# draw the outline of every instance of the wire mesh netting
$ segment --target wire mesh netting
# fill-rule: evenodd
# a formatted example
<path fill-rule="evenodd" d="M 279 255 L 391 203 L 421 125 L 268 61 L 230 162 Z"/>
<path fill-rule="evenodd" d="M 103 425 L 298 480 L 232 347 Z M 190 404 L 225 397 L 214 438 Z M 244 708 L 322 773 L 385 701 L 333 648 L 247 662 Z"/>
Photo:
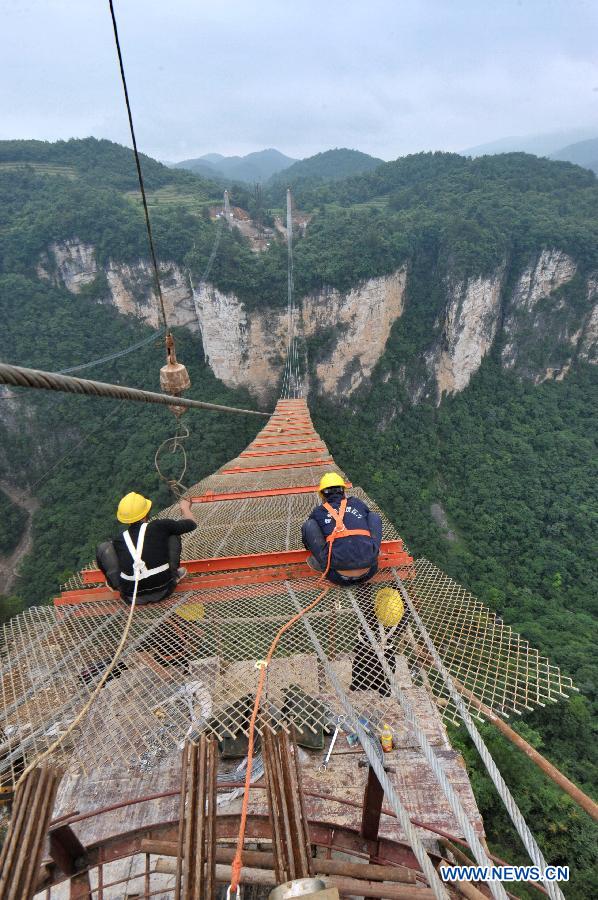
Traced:
<path fill-rule="evenodd" d="M 220 559 L 225 586 L 215 586 L 210 574 L 194 576 L 192 590 L 178 592 L 162 603 L 136 609 L 128 642 L 115 669 L 90 712 L 64 742 L 56 756 L 69 771 L 85 771 L 118 763 L 136 770 L 150 767 L 180 748 L 185 739 L 208 731 L 226 743 L 246 736 L 261 664 L 276 633 L 297 611 L 294 596 L 303 608 L 323 592 L 321 580 L 307 568 L 275 571 L 275 558 L 259 569 L 229 571 L 223 558 L 301 549 L 301 525 L 318 501 L 316 485 L 324 472 L 338 468 L 305 466 L 210 476 L 191 489 L 194 496 L 289 489 L 285 495 L 214 499 L 192 506 L 200 527 L 183 538 L 184 560 Z M 93 691 L 117 649 L 129 609 L 97 584 L 84 584 L 80 573 L 64 587 L 78 592 L 72 605 L 31 608 L 5 625 L 1 661 L 0 776 L 5 784 L 14 783 L 25 763 L 33 760 L 66 730 Z M 561 698 L 572 688 L 571 682 L 483 604 L 424 559 L 402 571 L 408 591 L 447 668 L 465 690 L 500 714 L 518 713 Z M 456 712 L 408 614 L 390 628 L 380 624 L 375 612 L 380 590 L 397 587 L 393 570 L 384 568 L 369 583 L 351 588 L 331 587 L 307 616 L 356 714 L 374 724 L 389 723 L 399 744 L 410 737 L 374 648 L 361 630 L 353 603 L 363 612 L 397 681 L 411 689 L 421 711 L 434 695 L 446 720 L 456 720 Z M 268 668 L 258 728 L 283 727 L 306 739 L 327 729 L 342 709 L 302 620 L 285 633 Z M 287 409 L 298 411 L 303 421 L 310 416 L 303 400 L 278 405 L 276 428 L 283 428 L 272 449 L 283 449 Z M 265 466 L 310 455 L 300 453 L 260 458 Z M 438 717 L 430 716 L 427 726 L 437 743 L 444 740 Z M 382 514 L 385 541 L 399 540 L 393 526 Z M 379 512 L 361 489 L 350 490 Z M 238 457 L 222 470 L 256 458 Z M 263 442 L 270 423 L 247 450 Z M 178 506 L 159 513 L 179 517 Z M 296 488 L 309 488 L 307 493 L 291 493 Z"/>

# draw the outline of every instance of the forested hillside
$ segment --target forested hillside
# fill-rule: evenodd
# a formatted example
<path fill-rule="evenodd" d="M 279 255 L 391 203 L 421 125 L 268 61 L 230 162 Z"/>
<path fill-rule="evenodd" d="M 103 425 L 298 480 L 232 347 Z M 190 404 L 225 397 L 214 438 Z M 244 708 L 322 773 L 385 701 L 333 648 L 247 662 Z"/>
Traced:
<path fill-rule="evenodd" d="M 505 293 L 533 255 L 557 246 L 576 262 L 576 276 L 556 295 L 561 316 L 587 314 L 587 282 L 598 269 L 598 188 L 594 174 L 572 165 L 516 154 L 470 160 L 451 154 L 422 154 L 381 165 L 371 172 L 332 183 L 317 180 L 297 187 L 296 206 L 314 215 L 294 253 L 297 297 L 319 288 L 344 290 L 405 265 L 410 271 L 403 316 L 394 324 L 385 350 L 368 381 L 350 396 L 318 396 L 315 362 L 332 354 L 344 333 L 321 330 L 302 350 L 309 363 L 313 392 L 310 401 L 317 427 L 340 463 L 384 508 L 416 556 L 427 556 L 478 595 L 574 679 L 582 694 L 527 718 L 516 727 L 589 792 L 597 791 L 595 720 L 598 669 L 596 647 L 596 440 L 597 368 L 575 359 L 564 379 L 538 384 L 502 367 L 499 339 L 466 389 L 437 403 L 437 397 L 413 399 L 412 383 L 424 367 L 427 342 L 444 307 L 446 280 L 486 275 L 505 264 Z M 148 327 L 106 305 L 100 278 L 75 295 L 38 273 L 39 260 L 51 243 L 75 239 L 92 245 L 100 265 L 110 259 L 131 262 L 148 255 L 130 152 L 106 142 L 89 141 L 51 145 L 17 141 L 0 147 L 0 293 L 3 360 L 55 370 L 114 352 L 151 334 Z M 34 519 L 34 551 L 24 564 L 13 596 L 3 604 L 5 616 L 30 603 L 47 602 L 62 581 L 91 557 L 97 541 L 115 532 L 114 507 L 120 495 L 131 488 L 151 494 L 157 507 L 170 502 L 153 469 L 154 450 L 174 429 L 168 410 L 71 397 L 15 392 L 15 399 L 0 399 L 0 475 L 28 489 L 42 504 Z M 495 735 L 492 749 L 551 861 L 571 864 L 575 874 L 567 896 L 580 900 L 598 895 L 592 872 L 593 834 L 588 819 Z M 152 202 L 152 218 L 159 257 L 201 276 L 215 243 L 217 228 L 206 211 L 218 199 L 218 186 L 145 159 L 153 197 L 169 189 L 169 202 Z M 224 229 L 211 272 L 211 284 L 237 295 L 249 310 L 281 308 L 286 302 L 286 247 L 275 238 L 266 252 L 255 254 L 237 229 Z M 191 430 L 187 483 L 193 483 L 239 451 L 260 427 L 257 419 L 191 412 L 185 418 Z M 251 406 L 250 393 L 224 388 L 204 362 L 199 339 L 179 328 L 176 345 L 194 381 L 190 397 Z M 152 343 L 136 352 L 81 374 L 157 390 L 163 348 Z M 464 747 L 493 847 L 511 860 L 521 854 L 469 747 Z M 561 339 L 547 318 L 520 347 L 534 346 L 540 368 L 556 356 Z M 18 515 L 8 507 L 4 519 L 22 528 Z"/>
<path fill-rule="evenodd" d="M 266 197 L 272 205 L 283 205 L 286 188 L 290 187 L 293 192 L 300 194 L 303 188 L 313 188 L 317 184 L 340 181 L 348 177 L 371 171 L 382 164 L 382 160 L 356 150 L 339 148 L 323 152 L 296 162 L 280 173 L 271 177 L 266 186 Z"/>
<path fill-rule="evenodd" d="M 296 206 L 315 213 L 304 238 L 296 244 L 294 273 L 298 296 L 325 285 L 344 290 L 371 276 L 387 274 L 417 254 L 435 250 L 440 276 L 450 270 L 454 277 L 489 273 L 507 255 L 524 255 L 555 244 L 590 266 L 598 265 L 598 183 L 594 174 L 571 164 L 538 159 L 521 153 L 469 160 L 454 154 L 430 153 L 407 157 L 379 166 L 372 172 L 336 182 L 309 184 L 293 193 Z M 218 260 L 211 280 L 224 291 L 232 290 L 248 305 L 283 305 L 285 301 L 286 259 L 283 246 L 276 244 L 265 254 L 254 254 L 240 241 Z"/>

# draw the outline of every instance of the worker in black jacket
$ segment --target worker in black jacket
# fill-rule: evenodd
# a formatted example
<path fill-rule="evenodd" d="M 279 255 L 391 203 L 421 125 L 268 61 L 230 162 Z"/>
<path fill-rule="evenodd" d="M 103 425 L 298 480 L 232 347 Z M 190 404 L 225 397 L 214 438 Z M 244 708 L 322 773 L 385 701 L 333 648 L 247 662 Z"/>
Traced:
<path fill-rule="evenodd" d="M 108 582 L 114 589 L 119 590 L 124 601 L 131 603 L 135 587 L 136 575 L 138 584 L 136 604 L 142 605 L 163 600 L 172 593 L 176 585 L 186 574 L 186 570 L 180 567 L 181 543 L 180 536 L 195 529 L 197 525 L 191 513 L 191 502 L 182 498 L 179 503 L 182 519 L 178 520 L 167 518 L 147 522 L 152 501 L 132 491 L 120 500 L 117 512 L 118 520 L 128 526 L 114 541 L 103 544 L 98 548 L 97 559 L 99 565 L 106 575 Z"/>

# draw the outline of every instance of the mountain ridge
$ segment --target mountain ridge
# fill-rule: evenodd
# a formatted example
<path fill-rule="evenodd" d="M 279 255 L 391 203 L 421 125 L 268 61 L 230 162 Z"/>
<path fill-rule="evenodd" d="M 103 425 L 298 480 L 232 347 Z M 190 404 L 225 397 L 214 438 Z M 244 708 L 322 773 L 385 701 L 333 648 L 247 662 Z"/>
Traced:
<path fill-rule="evenodd" d="M 202 174 L 213 172 L 217 177 L 227 179 L 232 181 L 236 180 L 249 183 L 257 182 L 261 183 L 266 181 L 273 175 L 287 168 L 296 161 L 273 148 L 269 148 L 264 150 L 252 152 L 243 156 L 226 156 L 215 153 L 209 153 L 197 158 L 188 159 L 172 164 L 172 168 L 183 169 Z"/>

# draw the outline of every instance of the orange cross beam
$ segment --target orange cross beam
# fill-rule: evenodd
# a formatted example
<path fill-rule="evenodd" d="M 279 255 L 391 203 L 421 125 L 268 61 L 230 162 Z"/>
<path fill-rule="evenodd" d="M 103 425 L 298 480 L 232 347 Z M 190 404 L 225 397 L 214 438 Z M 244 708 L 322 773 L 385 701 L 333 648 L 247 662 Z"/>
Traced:
<path fill-rule="evenodd" d="M 204 495 L 190 497 L 191 503 L 205 503 L 221 501 L 248 499 L 254 499 L 299 494 L 317 493 L 319 490 L 319 485 L 315 484 L 314 485 L 279 488 L 264 489 L 252 491 L 248 490 L 244 491 L 216 493 L 208 490 Z M 345 482 L 345 488 L 350 488 L 353 486 L 351 482 Z"/>
<path fill-rule="evenodd" d="M 307 448 L 296 448 L 285 450 L 274 450 L 268 451 L 264 450 L 260 451 L 244 451 L 239 454 L 239 458 L 252 457 L 263 457 L 281 455 L 286 455 L 308 453 L 317 453 L 322 450 L 326 450 L 326 447 L 320 446 L 321 447 Z"/>
<path fill-rule="evenodd" d="M 289 469 L 290 468 L 307 468 L 312 466 L 329 465 L 334 465 L 334 460 L 331 458 L 303 462 L 253 467 L 235 467 L 222 470 L 216 474 L 222 475 L 227 474 L 252 473 L 265 471 Z"/>
<path fill-rule="evenodd" d="M 310 554 L 308 550 L 288 550 L 238 556 L 190 560 L 183 561 L 189 575 L 216 572 L 230 572 L 243 569 L 256 569 L 261 567 L 290 565 L 304 563 Z M 412 558 L 403 550 L 403 543 L 401 539 L 390 541 L 382 541 L 379 560 L 380 567 L 391 565 L 404 565 L 413 562 Z M 84 570 L 82 574 L 84 584 L 100 584 L 105 583 L 105 575 L 98 569 Z M 184 586 L 182 590 L 188 590 L 189 577 L 178 583 Z M 401 562 L 388 561 L 394 559 L 401 557 Z"/>

